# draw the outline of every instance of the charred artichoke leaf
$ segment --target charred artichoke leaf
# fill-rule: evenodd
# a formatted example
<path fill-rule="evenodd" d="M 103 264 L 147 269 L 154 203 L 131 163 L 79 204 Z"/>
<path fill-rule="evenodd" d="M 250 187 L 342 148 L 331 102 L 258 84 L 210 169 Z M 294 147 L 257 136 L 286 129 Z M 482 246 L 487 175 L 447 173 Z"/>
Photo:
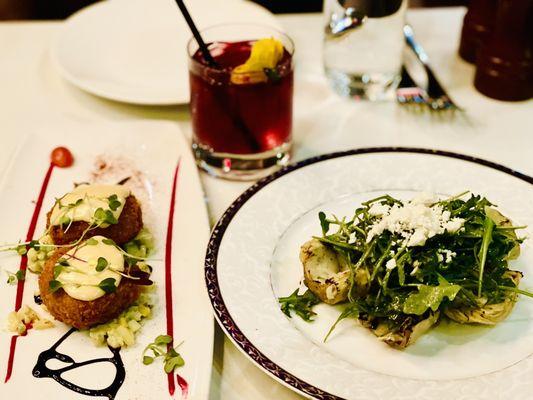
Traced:
<path fill-rule="evenodd" d="M 420 320 L 415 317 L 409 317 L 403 325 L 397 330 L 392 330 L 389 323 L 386 321 L 379 323 L 374 329 L 370 328 L 375 335 L 382 341 L 392 347 L 399 349 L 403 349 L 416 342 L 419 338 L 436 324 L 439 320 L 440 312 L 431 312 L 427 318 Z"/>
<path fill-rule="evenodd" d="M 403 307 L 403 312 L 407 314 L 422 315 L 430 308 L 435 313 L 446 296 L 452 302 L 462 286 L 451 284 L 448 282 L 441 276 L 439 276 L 439 286 L 419 285 L 418 291 L 409 295 L 406 300 Z"/>
<path fill-rule="evenodd" d="M 516 302 L 518 295 L 516 292 L 507 291 L 505 300 L 502 302 L 494 304 L 485 304 L 477 308 L 465 307 L 457 307 L 459 308 L 450 307 L 444 310 L 445 315 L 453 321 L 464 324 L 473 324 L 494 325 L 505 319 L 511 312 Z M 517 271 L 505 271 L 504 277 L 510 278 L 517 287 L 522 276 L 522 274 Z"/>

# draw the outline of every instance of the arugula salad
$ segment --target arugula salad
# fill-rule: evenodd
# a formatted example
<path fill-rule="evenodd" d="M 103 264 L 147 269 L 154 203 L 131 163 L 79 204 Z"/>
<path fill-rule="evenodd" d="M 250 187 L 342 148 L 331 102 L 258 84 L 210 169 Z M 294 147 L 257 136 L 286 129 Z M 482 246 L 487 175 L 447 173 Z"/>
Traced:
<path fill-rule="evenodd" d="M 348 318 L 356 319 L 389 346 L 401 349 L 409 346 L 444 317 L 458 323 L 494 325 L 506 318 L 512 310 L 519 294 L 533 297 L 531 293 L 518 288 L 523 273 L 509 269 L 509 261 L 518 258 L 523 238 L 517 237 L 517 231 L 526 227 L 516 226 L 486 198 L 466 192 L 444 200 L 430 194 L 421 194 L 408 202 L 386 195 L 364 202 L 351 217 L 340 218 L 319 213 L 322 236 L 312 238 L 301 246 L 300 255 L 307 290 L 300 295 L 297 288 L 290 296 L 279 298 L 282 311 L 289 317 L 294 313 L 307 321 L 312 321 L 316 315 L 312 307 L 319 303 L 342 304 L 344 309 L 326 337 L 325 341 L 341 320 Z"/>

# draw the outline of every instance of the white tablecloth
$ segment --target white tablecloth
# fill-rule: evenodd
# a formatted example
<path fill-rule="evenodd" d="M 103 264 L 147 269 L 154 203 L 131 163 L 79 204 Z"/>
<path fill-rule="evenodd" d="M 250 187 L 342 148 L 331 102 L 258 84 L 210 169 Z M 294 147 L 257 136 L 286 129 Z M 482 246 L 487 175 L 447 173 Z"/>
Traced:
<path fill-rule="evenodd" d="M 421 42 L 429 54 L 434 68 L 443 84 L 458 103 L 466 109 L 468 118 L 460 118 L 453 121 L 443 121 L 429 115 L 411 115 L 392 103 L 357 103 L 336 97 L 329 89 L 322 73 L 321 54 L 322 19 L 319 14 L 287 15 L 279 17 L 286 30 L 294 39 L 296 46 L 296 85 L 294 130 L 295 160 L 322 153 L 358 147 L 399 145 L 449 150 L 477 156 L 501 163 L 533 176 L 533 102 L 505 103 L 486 98 L 475 91 L 472 84 L 474 68 L 457 57 L 458 40 L 464 8 L 409 11 L 408 18 Z M 49 49 L 58 32 L 60 22 L 19 22 L 15 23 L 0 23 L 0 169 L 4 167 L 17 143 L 21 125 L 49 123 L 66 118 L 95 121 L 140 118 L 173 120 L 178 122 L 186 134 L 190 136 L 191 128 L 187 106 L 169 107 L 142 107 L 115 103 L 91 96 L 64 82 L 50 60 Z M 243 356 L 217 328 L 211 399 L 270 399 L 295 399 L 300 397 L 265 375 Z M 216 220 L 233 199 L 250 184 L 221 181 L 202 175 L 212 222 Z"/>

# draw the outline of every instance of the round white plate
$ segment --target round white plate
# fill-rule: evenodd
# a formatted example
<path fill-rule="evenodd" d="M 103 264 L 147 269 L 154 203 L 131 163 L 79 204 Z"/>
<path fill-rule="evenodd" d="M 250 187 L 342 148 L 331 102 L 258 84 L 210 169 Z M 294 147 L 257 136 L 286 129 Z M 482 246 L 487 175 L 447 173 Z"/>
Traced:
<path fill-rule="evenodd" d="M 187 103 L 189 99 L 189 89 L 186 44 L 192 36 L 174 0 L 109 0 L 97 3 L 78 12 L 67 20 L 52 50 L 52 56 L 62 75 L 67 81 L 90 93 L 116 101 L 147 105 L 166 105 Z M 273 14 L 251 2 L 240 0 L 196 0 L 186 2 L 189 10 L 199 29 L 222 23 L 241 23 L 246 22 L 271 26 L 280 30 L 280 26 Z"/>
<path fill-rule="evenodd" d="M 533 299 L 522 297 L 506 320 L 492 328 L 441 324 L 404 351 L 390 348 L 352 320 L 344 320 L 325 344 L 323 338 L 340 313 L 338 309 L 323 304 L 316 307 L 317 316 L 315 322 L 307 323 L 296 317 L 289 319 L 280 310 L 277 298 L 288 295 L 301 284 L 302 270 L 298 257 L 300 245 L 314 235 L 321 235 L 318 211 L 349 216 L 361 202 L 385 193 L 406 199 L 421 191 L 450 195 L 469 190 L 486 196 L 517 224 L 533 226 L 533 178 L 489 162 L 457 154 L 427 150 L 399 148 L 374 148 L 327 155 L 304 161 L 289 167 L 259 182 L 237 199 L 224 215 L 213 231 L 206 258 L 206 281 L 217 319 L 233 342 L 259 366 L 279 380 L 304 395 L 321 399 L 467 399 L 526 398 L 533 388 L 533 382 L 524 376 L 533 370 Z M 528 238 L 523 244 L 521 257 L 511 267 L 525 273 L 521 287 L 533 288 L 533 250 Z"/>

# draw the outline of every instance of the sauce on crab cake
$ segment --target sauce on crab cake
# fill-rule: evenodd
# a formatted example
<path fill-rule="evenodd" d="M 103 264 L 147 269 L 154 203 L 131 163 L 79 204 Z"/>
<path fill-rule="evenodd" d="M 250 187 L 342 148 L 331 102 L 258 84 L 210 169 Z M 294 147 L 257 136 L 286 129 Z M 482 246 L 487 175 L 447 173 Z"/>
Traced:
<path fill-rule="evenodd" d="M 135 196 L 125 187 L 121 185 L 99 184 L 80 184 L 73 190 L 57 200 L 54 206 L 47 216 L 47 225 L 53 244 L 62 245 L 73 243 L 81 239 L 101 235 L 113 240 L 118 244 L 123 244 L 134 238 L 142 228 L 143 224 L 141 207 Z"/>

